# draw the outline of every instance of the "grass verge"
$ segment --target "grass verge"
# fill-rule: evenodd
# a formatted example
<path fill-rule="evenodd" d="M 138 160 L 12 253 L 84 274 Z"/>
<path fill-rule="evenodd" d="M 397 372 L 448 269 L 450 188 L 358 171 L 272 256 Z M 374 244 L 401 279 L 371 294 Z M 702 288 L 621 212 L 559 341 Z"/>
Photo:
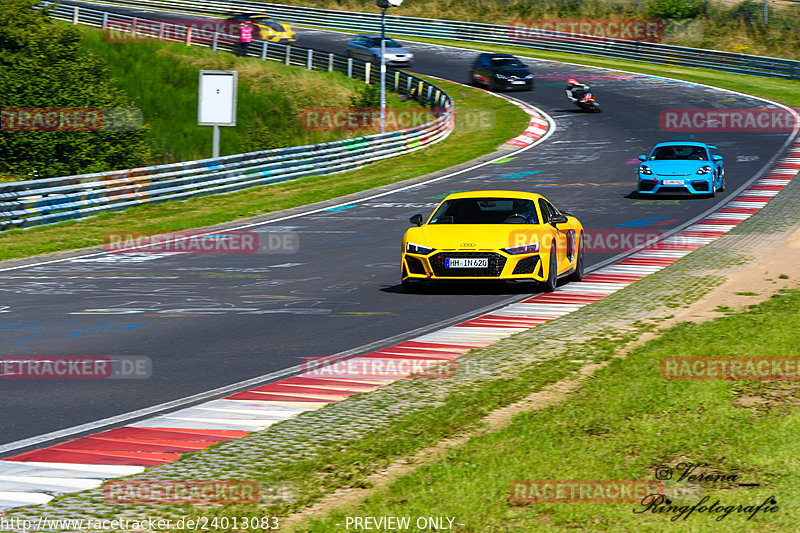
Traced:
<path fill-rule="evenodd" d="M 800 291 L 794 289 L 737 313 L 705 323 L 679 323 L 633 351 L 625 358 L 615 358 L 564 404 L 518 415 L 507 429 L 471 439 L 464 447 L 451 451 L 446 459 L 417 469 L 357 506 L 337 510 L 306 525 L 305 530 L 314 532 L 341 531 L 347 517 L 384 516 L 419 517 L 454 517 L 457 531 L 668 531 L 680 529 L 695 531 L 795 531 L 800 502 L 800 461 L 793 436 L 800 430 L 800 386 L 797 381 L 667 380 L 660 376 L 659 361 L 670 356 L 796 357 L 800 336 Z M 655 480 L 655 469 L 672 468 L 673 480 L 664 482 L 666 493 L 676 510 L 656 512 L 641 503 L 510 503 L 508 490 L 513 480 Z M 736 476 L 735 481 L 677 481 L 677 476 L 688 468 L 680 464 L 699 464 L 693 474 Z M 779 510 L 771 513 L 759 512 L 751 519 L 735 506 L 756 506 L 773 497 Z M 726 511 L 688 513 L 688 508 L 706 498 L 707 507 L 717 501 Z M 757 483 L 747 488 L 736 483 Z"/>
<path fill-rule="evenodd" d="M 364 135 L 364 131 L 344 130 L 313 130 L 303 127 L 302 110 L 309 108 L 349 108 L 367 87 L 362 81 L 350 78 L 339 72 L 310 71 L 298 66 L 286 66 L 274 61 L 263 61 L 259 58 L 240 58 L 228 53 L 215 52 L 207 48 L 167 42 L 111 42 L 100 30 L 77 25 L 81 33 L 83 49 L 100 56 L 105 60 L 116 83 L 142 112 L 159 157 L 153 164 L 201 159 L 211 155 L 211 128 L 197 126 L 197 87 L 199 70 L 236 70 L 239 74 L 237 101 L 237 126 L 222 128 L 220 152 L 225 155 L 282 147 L 321 143 Z M 415 102 L 401 102 L 397 94 L 388 93 L 387 105 L 391 108 L 417 107 Z"/>
<path fill-rule="evenodd" d="M 46 253 L 102 245 L 105 234 L 131 231 L 152 232 L 168 232 L 207 226 L 322 201 L 419 176 L 454 166 L 492 152 L 502 143 L 520 133 L 529 123 L 529 116 L 518 108 L 499 98 L 471 88 L 438 80 L 431 80 L 451 95 L 456 102 L 457 117 L 454 130 L 448 138 L 437 144 L 414 153 L 376 163 L 355 171 L 325 176 L 309 177 L 285 183 L 250 189 L 241 192 L 133 208 L 121 213 L 110 213 L 84 220 L 55 225 L 12 230 L 0 233 L 0 260 L 28 257 Z M 480 121 L 462 120 L 458 117 L 485 117 Z"/>

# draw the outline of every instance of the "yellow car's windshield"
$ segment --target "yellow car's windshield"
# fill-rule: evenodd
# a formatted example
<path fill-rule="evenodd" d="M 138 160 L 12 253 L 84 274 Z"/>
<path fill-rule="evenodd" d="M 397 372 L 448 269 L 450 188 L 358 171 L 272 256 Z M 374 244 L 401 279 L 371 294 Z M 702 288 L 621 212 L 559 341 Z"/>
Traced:
<path fill-rule="evenodd" d="M 521 224 L 538 224 L 539 222 L 534 203 L 530 200 L 507 198 L 463 198 L 448 200 L 442 203 L 431 219 L 429 224 L 508 224 L 512 223 Z"/>

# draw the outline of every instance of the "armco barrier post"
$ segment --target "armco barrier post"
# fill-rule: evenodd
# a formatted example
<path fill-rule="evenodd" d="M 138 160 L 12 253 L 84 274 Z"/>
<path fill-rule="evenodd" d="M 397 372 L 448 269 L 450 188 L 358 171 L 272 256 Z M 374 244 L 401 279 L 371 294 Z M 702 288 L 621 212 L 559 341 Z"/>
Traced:
<path fill-rule="evenodd" d="M 104 12 L 102 18 L 101 29 L 104 30 L 107 28 L 108 14 L 107 12 Z M 77 10 L 77 5 L 76 8 Z"/>
<path fill-rule="evenodd" d="M 164 40 L 165 36 L 165 23 L 161 22 L 159 25 L 159 30 L 158 39 L 160 40 Z"/>
<path fill-rule="evenodd" d="M 186 35 L 185 44 L 188 46 L 192 45 L 191 44 L 191 40 L 192 28 L 187 26 L 186 29 Z"/>
<path fill-rule="evenodd" d="M 313 50 L 308 48 L 307 52 L 306 69 L 308 70 L 312 70 L 313 64 Z"/>
<path fill-rule="evenodd" d="M 328 72 L 333 72 L 334 68 L 334 55 L 333 53 L 329 53 L 328 62 Z"/>
<path fill-rule="evenodd" d="M 352 79 L 352 75 L 353 61 L 352 57 L 348 57 L 347 60 L 347 77 Z"/>
<path fill-rule="evenodd" d="M 285 54 L 285 59 L 284 63 L 285 65 L 289 65 L 290 63 L 291 45 L 286 45 Z"/>
<path fill-rule="evenodd" d="M 365 66 L 365 80 L 364 78 L 365 83 L 370 84 L 370 71 L 371 63 L 366 61 Z"/>
<path fill-rule="evenodd" d="M 267 48 L 268 46 L 267 41 L 262 41 L 262 46 L 261 57 L 262 61 L 267 59 Z"/>
<path fill-rule="evenodd" d="M 73 14 L 73 24 L 78 24 L 79 14 L 79 6 L 75 5 L 74 7 Z"/>

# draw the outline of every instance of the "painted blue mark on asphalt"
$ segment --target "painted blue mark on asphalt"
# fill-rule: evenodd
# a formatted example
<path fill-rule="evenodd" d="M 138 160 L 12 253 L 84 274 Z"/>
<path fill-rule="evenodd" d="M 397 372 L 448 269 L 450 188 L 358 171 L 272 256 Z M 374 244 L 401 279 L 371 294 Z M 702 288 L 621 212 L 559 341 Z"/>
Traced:
<path fill-rule="evenodd" d="M 27 344 L 45 342 L 64 342 L 64 337 L 71 338 L 77 338 L 81 337 L 86 333 L 107 333 L 132 330 L 151 325 L 150 323 L 142 323 L 126 326 L 116 323 L 108 323 L 95 327 L 85 328 L 46 330 L 38 332 L 34 332 L 29 335 L 15 338 L 5 339 L 8 341 L 18 341 L 11 344 L 14 346 L 19 346 Z M 35 324 L 34 327 L 39 327 L 46 326 L 49 324 Z M 51 335 L 57 338 L 48 338 Z"/>
<path fill-rule="evenodd" d="M 496 179 L 521 179 L 527 176 L 537 174 L 543 171 L 539 170 L 536 171 L 523 171 L 511 174 L 502 175 L 493 177 Z"/>
<path fill-rule="evenodd" d="M 617 226 L 646 226 L 665 220 L 669 220 L 670 217 L 648 217 L 650 218 L 641 219 L 622 223 L 618 223 Z"/>
<path fill-rule="evenodd" d="M 359 206 L 355 205 L 345 205 L 343 206 L 337 206 L 325 209 L 322 211 L 331 211 L 335 212 L 338 211 L 342 211 L 354 208 Z"/>

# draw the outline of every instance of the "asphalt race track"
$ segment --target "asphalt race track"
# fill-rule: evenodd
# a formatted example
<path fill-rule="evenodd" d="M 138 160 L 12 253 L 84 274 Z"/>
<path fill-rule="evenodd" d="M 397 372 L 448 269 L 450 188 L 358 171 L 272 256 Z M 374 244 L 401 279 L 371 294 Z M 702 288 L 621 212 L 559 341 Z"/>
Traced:
<path fill-rule="evenodd" d="M 527 60 L 537 78 L 535 91 L 512 95 L 540 108 L 555 119 L 558 128 L 546 142 L 505 161 L 356 203 L 247 228 L 257 232 L 295 232 L 299 237 L 298 253 L 221 255 L 182 254 L 100 255 L 0 271 L 0 351 L 3 357 L 73 355 L 112 356 L 149 356 L 154 364 L 150 380 L 0 380 L 0 410 L 5 424 L 0 445 L 170 401 L 297 365 L 303 356 L 320 356 L 349 351 L 520 296 L 520 287 L 453 287 L 422 294 L 404 294 L 399 285 L 399 245 L 411 214 L 428 214 L 443 195 L 456 190 L 500 189 L 534 190 L 579 217 L 587 229 L 667 231 L 683 224 L 725 199 L 776 155 L 789 134 L 749 132 L 698 134 L 694 139 L 718 145 L 726 159 L 727 190 L 716 198 L 639 200 L 633 196 L 636 157 L 661 140 L 688 139 L 691 133 L 664 133 L 659 126 L 659 112 L 666 108 L 715 108 L 764 107 L 760 100 L 691 84 L 543 61 Z M 466 83 L 468 65 L 476 52 L 405 43 L 418 56 L 414 71 Z M 589 82 L 604 111 L 601 115 L 581 113 L 566 99 L 563 88 L 567 76 Z M 339 33 L 300 29 L 297 45 L 341 53 L 349 37 Z M 622 249 L 587 255 L 587 265 L 597 264 Z M 142 10 L 118 8 L 120 12 L 144 14 Z M 8 456 L 24 450 L 16 448 L 1 455 Z"/>

